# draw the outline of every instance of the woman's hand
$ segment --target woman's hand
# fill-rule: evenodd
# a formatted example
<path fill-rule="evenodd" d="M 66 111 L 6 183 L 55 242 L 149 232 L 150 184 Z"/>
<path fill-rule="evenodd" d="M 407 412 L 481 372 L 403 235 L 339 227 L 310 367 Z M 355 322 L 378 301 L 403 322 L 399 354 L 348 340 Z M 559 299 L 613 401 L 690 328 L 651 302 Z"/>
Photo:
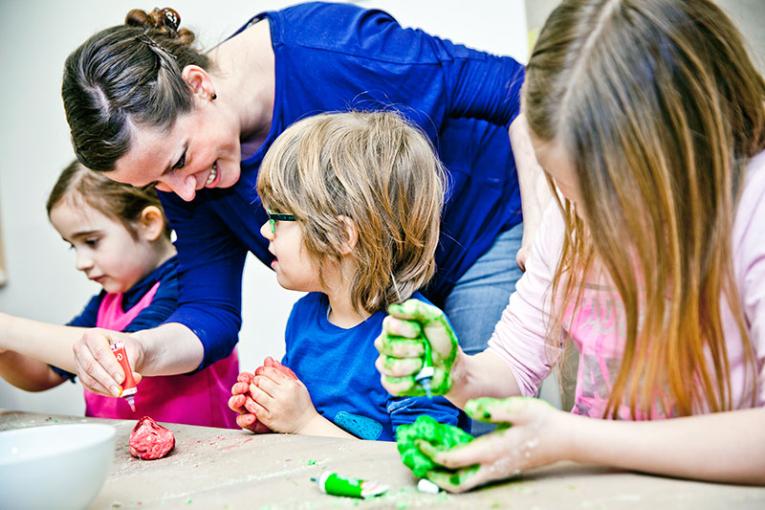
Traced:
<path fill-rule="evenodd" d="M 125 379 L 124 371 L 111 350 L 110 344 L 121 341 L 124 345 L 128 360 L 133 373 L 134 380 L 139 383 L 141 379 L 140 371 L 144 358 L 143 344 L 133 335 L 99 328 L 94 328 L 84 332 L 82 336 L 72 347 L 79 379 L 83 386 L 93 392 L 113 397 L 120 396 L 122 389 L 121 385 Z"/>
<path fill-rule="evenodd" d="M 449 492 L 463 492 L 479 485 L 516 476 L 527 470 L 568 458 L 569 442 L 566 424 L 567 413 L 555 409 L 545 402 L 534 398 L 512 397 L 504 399 L 482 398 L 468 401 L 464 411 L 473 419 L 501 424 L 497 430 L 476 439 L 468 444 L 446 451 L 437 451 L 428 443 L 419 444 L 420 449 L 435 462 L 457 472 L 430 471 L 427 478 Z"/>
<path fill-rule="evenodd" d="M 301 433 L 318 414 L 311 400 L 308 390 L 301 381 L 286 374 L 282 371 L 275 367 L 264 367 L 260 374 L 254 376 L 249 387 L 251 398 L 246 399 L 244 404 L 246 409 L 255 416 L 257 420 L 275 432 L 290 433 Z"/>
<path fill-rule="evenodd" d="M 390 394 L 401 396 L 421 396 L 427 394 L 425 389 L 416 376 L 425 364 L 426 340 L 430 345 L 433 373 L 430 382 L 432 395 L 445 395 L 451 388 L 451 371 L 455 361 L 464 354 L 459 348 L 456 335 L 442 311 L 436 307 L 412 298 L 401 304 L 390 305 L 388 309 L 389 315 L 384 319 L 382 333 L 375 341 L 375 346 L 380 354 L 375 364 L 381 375 L 381 383 Z"/>

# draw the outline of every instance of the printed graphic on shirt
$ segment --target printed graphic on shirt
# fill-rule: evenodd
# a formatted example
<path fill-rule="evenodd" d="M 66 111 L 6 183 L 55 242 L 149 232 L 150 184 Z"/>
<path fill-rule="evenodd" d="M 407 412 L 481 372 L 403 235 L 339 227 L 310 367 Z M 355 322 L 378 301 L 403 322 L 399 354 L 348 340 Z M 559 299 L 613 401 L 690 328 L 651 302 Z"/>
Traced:
<path fill-rule="evenodd" d="M 610 395 L 621 366 L 623 356 L 626 328 L 624 312 L 618 294 L 608 286 L 587 284 L 575 315 L 570 322 L 569 335 L 576 344 L 580 352 L 575 401 L 572 413 L 597 418 L 603 418 Z M 636 411 L 636 416 L 632 416 L 628 403 L 623 402 L 619 406 L 617 415 L 619 419 L 634 420 L 642 420 L 649 419 L 648 413 Z M 673 411 L 666 412 L 658 400 L 652 408 L 651 419 L 665 418 L 674 415 Z M 571 317 L 570 307 L 566 316 Z M 638 323 L 642 323 L 642 318 L 638 317 Z"/>

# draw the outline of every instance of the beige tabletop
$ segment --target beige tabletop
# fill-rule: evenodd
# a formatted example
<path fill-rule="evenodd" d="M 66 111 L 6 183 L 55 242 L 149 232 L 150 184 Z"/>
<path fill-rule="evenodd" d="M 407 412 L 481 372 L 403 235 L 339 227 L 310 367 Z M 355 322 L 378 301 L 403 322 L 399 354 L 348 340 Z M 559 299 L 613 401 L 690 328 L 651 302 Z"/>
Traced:
<path fill-rule="evenodd" d="M 106 509 L 152 509 L 156 508 L 277 510 L 282 509 L 386 508 L 400 510 L 422 508 L 596 509 L 737 509 L 742 508 L 765 509 L 765 488 L 721 485 L 663 478 L 566 463 L 528 473 L 521 478 L 459 495 L 418 493 L 415 488 L 416 481 L 401 463 L 394 443 L 273 434 L 253 435 L 248 432 L 172 424 L 168 425 L 176 436 L 176 448 L 168 457 L 154 461 L 143 461 L 131 457 L 128 451 L 128 437 L 134 422 L 36 414 L 0 410 L 0 431 L 27 427 L 69 423 L 98 422 L 111 424 L 117 429 L 116 450 L 111 473 L 91 508 Z M 348 476 L 379 481 L 391 485 L 386 496 L 366 501 L 323 495 L 309 479 L 325 470 L 332 470 Z"/>

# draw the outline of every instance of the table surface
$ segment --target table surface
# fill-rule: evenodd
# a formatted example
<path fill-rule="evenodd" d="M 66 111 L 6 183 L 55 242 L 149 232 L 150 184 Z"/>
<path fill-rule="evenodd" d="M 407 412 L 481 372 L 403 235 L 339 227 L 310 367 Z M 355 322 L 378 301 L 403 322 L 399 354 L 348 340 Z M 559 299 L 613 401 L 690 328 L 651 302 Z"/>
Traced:
<path fill-rule="evenodd" d="M 127 440 L 135 422 L 37 414 L 0 410 L 0 431 L 29 427 L 71 423 L 108 423 L 116 428 L 116 450 L 110 475 L 91 507 L 101 509 L 155 508 L 216 509 L 257 509 L 391 508 L 399 510 L 429 508 L 608 509 L 648 508 L 652 510 L 686 508 L 696 510 L 703 508 L 765 508 L 765 488 L 714 484 L 658 477 L 570 463 L 561 463 L 524 474 L 522 478 L 458 495 L 443 493 L 436 495 L 418 493 L 415 488 L 416 481 L 401 463 L 394 443 L 275 434 L 253 435 L 247 432 L 173 424 L 168 425 L 176 437 L 176 448 L 167 458 L 153 461 L 143 461 L 130 457 Z M 324 495 L 309 479 L 325 470 L 332 470 L 348 476 L 383 482 L 391 487 L 386 495 L 368 501 Z"/>

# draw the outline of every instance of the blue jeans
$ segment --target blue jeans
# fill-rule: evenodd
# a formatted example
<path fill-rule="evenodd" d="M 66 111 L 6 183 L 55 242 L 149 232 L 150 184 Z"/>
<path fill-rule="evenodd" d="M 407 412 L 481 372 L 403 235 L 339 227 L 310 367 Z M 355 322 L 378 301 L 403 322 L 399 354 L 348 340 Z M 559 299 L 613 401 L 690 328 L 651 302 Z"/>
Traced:
<path fill-rule="evenodd" d="M 486 349 L 488 341 L 507 304 L 517 282 L 523 274 L 516 262 L 516 255 L 521 246 L 523 230 L 522 223 L 499 235 L 490 249 L 476 261 L 473 265 L 458 281 L 446 300 L 444 310 L 456 333 L 461 347 L 468 354 L 475 354 Z M 475 421 L 470 429 L 473 434 L 480 434 L 490 431 L 494 427 Z"/>

